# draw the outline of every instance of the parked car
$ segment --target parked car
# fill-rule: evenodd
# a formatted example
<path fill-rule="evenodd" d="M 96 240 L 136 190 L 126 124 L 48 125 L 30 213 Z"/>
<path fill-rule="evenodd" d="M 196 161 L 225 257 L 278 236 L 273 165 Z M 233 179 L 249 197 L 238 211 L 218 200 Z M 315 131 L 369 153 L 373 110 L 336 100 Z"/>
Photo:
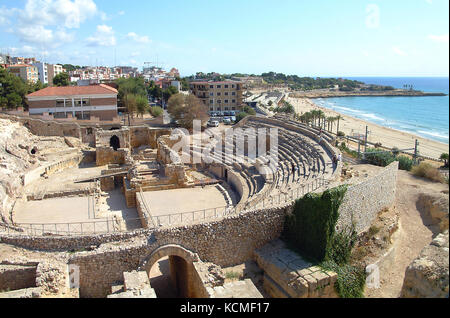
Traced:
<path fill-rule="evenodd" d="M 225 125 L 229 125 L 233 123 L 232 122 L 230 117 L 225 117 L 223 121 Z"/>
<path fill-rule="evenodd" d="M 228 111 L 224 111 L 224 116 L 231 116 L 230 112 Z"/>
<path fill-rule="evenodd" d="M 230 116 L 236 116 L 236 112 L 234 111 L 230 111 Z"/>
<path fill-rule="evenodd" d="M 207 125 L 209 126 L 207 127 L 217 127 L 219 126 L 219 122 L 215 120 L 211 121 L 208 121 Z"/>

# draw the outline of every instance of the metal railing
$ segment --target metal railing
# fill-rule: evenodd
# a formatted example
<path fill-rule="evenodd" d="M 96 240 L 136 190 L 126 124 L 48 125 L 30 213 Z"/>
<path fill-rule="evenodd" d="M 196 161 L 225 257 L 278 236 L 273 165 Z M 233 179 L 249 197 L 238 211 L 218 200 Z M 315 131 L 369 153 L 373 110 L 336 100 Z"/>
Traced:
<path fill-rule="evenodd" d="M 121 233 L 141 229 L 142 225 L 141 218 L 136 218 L 118 219 L 114 216 L 113 218 L 101 219 L 91 221 L 81 222 L 53 223 L 24 223 L 0 224 L 0 233 L 20 235 L 43 236 L 48 235 L 73 236 L 77 236 L 99 234 Z"/>
<path fill-rule="evenodd" d="M 324 186 L 328 185 L 329 181 L 323 177 L 314 179 L 314 180 L 308 183 L 304 184 L 300 184 L 296 188 L 291 189 L 284 193 L 282 192 L 277 194 L 271 195 L 258 202 L 253 205 L 248 206 L 246 209 L 253 208 L 261 208 L 278 206 L 289 203 L 303 196 L 308 193 L 313 192 Z"/>
<path fill-rule="evenodd" d="M 192 222 L 207 220 L 223 217 L 231 214 L 234 212 L 234 208 L 223 206 L 222 207 L 210 208 L 206 209 L 180 213 L 170 214 L 159 216 L 153 216 L 154 222 L 156 226 L 171 225 L 180 224 L 184 224 Z"/>

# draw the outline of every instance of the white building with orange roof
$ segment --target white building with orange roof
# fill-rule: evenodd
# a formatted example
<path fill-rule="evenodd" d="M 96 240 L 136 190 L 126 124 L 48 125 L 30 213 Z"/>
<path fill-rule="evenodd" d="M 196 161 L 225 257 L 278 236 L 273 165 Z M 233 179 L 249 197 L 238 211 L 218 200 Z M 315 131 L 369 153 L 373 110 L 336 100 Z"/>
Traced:
<path fill-rule="evenodd" d="M 26 95 L 29 107 L 29 115 L 42 115 L 46 114 L 53 115 L 54 119 L 72 117 L 81 120 L 88 120 L 92 117 L 96 117 L 103 121 L 110 121 L 117 117 L 117 98 L 118 90 L 107 85 L 101 84 L 100 85 L 80 86 L 54 87 L 48 87 L 30 94 Z"/>

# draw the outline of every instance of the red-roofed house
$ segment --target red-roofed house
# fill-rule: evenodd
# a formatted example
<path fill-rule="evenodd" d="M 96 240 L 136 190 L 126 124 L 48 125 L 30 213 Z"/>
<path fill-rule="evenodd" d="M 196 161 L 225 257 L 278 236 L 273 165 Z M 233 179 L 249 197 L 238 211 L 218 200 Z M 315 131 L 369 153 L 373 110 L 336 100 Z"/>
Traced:
<path fill-rule="evenodd" d="M 117 97 L 118 91 L 109 85 L 99 84 L 101 85 L 81 86 L 53 87 L 48 87 L 30 94 L 26 95 L 29 107 L 29 115 L 42 115 L 46 113 L 53 116 L 55 119 L 72 117 L 81 120 L 87 120 L 94 116 L 103 121 L 109 121 L 117 117 Z"/>

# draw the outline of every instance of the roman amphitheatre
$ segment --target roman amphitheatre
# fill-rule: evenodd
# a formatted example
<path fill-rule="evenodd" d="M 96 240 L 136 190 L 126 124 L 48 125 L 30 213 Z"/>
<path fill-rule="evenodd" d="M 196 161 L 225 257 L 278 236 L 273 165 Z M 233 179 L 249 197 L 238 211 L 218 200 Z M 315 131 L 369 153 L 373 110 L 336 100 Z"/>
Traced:
<path fill-rule="evenodd" d="M 398 161 L 384 168 L 340 161 L 333 164 L 333 157 L 342 154 L 335 146 L 337 137 L 285 117 L 248 116 L 237 124 L 231 137 L 219 130 L 217 139 L 205 134 L 195 137 L 168 127 L 124 126 L 118 124 L 82 125 L 0 114 L 0 297 L 106 297 L 110 298 L 133 297 L 155 298 L 164 297 L 250 298 L 273 297 L 311 298 L 318 297 L 340 297 L 336 289 L 338 273 L 323 268 L 301 256 L 288 246 L 283 235 L 287 215 L 292 215 L 296 199 L 312 193 L 318 194 L 345 184 L 347 189 L 339 208 L 336 230 L 353 226 L 359 238 L 355 251 L 360 254 L 358 259 L 374 282 L 367 284 L 364 292 L 366 297 L 448 297 L 448 231 L 448 187 L 416 179 L 398 170 Z M 189 146 L 175 150 L 174 146 L 184 139 Z M 200 162 L 190 162 L 182 158 L 203 156 Z"/>

